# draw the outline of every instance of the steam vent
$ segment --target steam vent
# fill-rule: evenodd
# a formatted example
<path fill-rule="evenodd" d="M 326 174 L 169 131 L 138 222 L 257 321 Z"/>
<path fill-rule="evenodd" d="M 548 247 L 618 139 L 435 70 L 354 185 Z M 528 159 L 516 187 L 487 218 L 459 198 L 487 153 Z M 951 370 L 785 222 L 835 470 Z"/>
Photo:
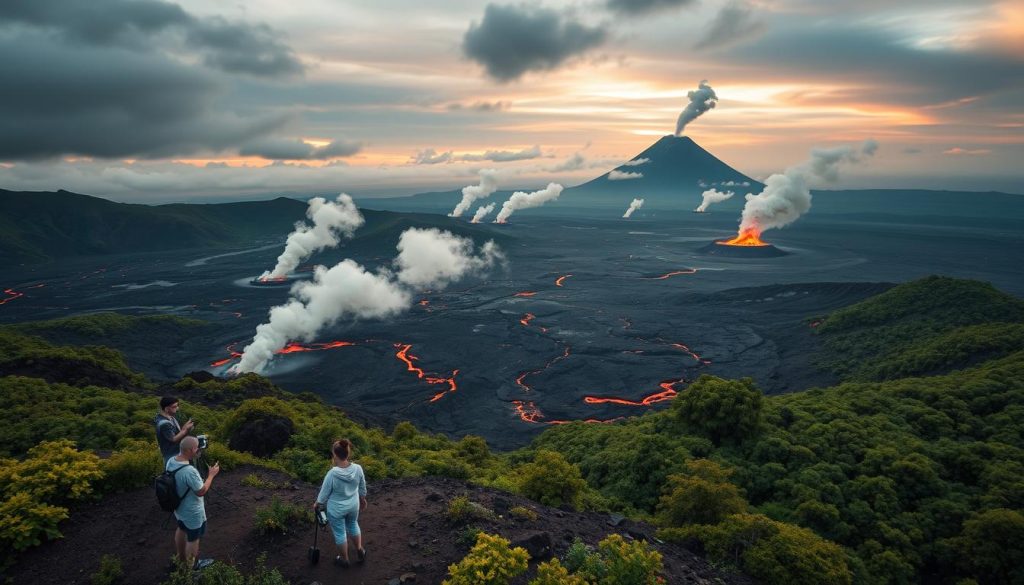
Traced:
<path fill-rule="evenodd" d="M 280 286 L 289 286 L 299 278 L 292 276 L 287 277 L 273 278 L 262 279 L 258 278 L 250 279 L 250 285 L 255 286 L 271 287 Z"/>

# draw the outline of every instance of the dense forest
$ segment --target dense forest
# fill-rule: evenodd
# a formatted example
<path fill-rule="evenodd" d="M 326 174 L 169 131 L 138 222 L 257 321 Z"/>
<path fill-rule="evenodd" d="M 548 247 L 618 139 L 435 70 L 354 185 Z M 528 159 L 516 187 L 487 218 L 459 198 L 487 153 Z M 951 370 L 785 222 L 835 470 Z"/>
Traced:
<path fill-rule="evenodd" d="M 80 500 L 145 486 L 160 466 L 153 444 L 151 419 L 161 392 L 183 397 L 182 416 L 201 421 L 201 431 L 216 437 L 210 455 L 227 467 L 252 462 L 316 482 L 329 465 L 322 449 L 339 435 L 352 438 L 369 479 L 439 474 L 523 494 L 545 504 L 618 511 L 657 522 L 661 539 L 681 541 L 723 566 L 732 566 L 766 583 L 1024 583 L 1024 339 L 1024 302 L 978 282 L 933 277 L 898 286 L 858 304 L 807 322 L 824 343 L 816 362 L 840 376 L 839 386 L 765 397 L 751 380 L 727 380 L 706 375 L 695 381 L 665 409 L 612 424 L 575 423 L 551 427 L 525 449 L 495 454 L 479 436 L 454 440 L 400 423 L 390 430 L 362 427 L 311 394 L 290 395 L 254 374 L 226 381 L 199 374 L 162 387 L 133 371 L 117 351 L 95 346 L 57 346 L 39 336 L 55 330 L 116 332 L 133 326 L 133 319 L 108 314 L 0 329 L 0 443 L 0 548 L 9 556 L 59 535 L 60 523 Z M 242 453 L 240 428 L 282 423 L 292 429 L 270 453 Z M 559 568 L 565 575 L 546 582 L 600 582 Z M 154 325 L 174 327 L 174 319 Z"/>

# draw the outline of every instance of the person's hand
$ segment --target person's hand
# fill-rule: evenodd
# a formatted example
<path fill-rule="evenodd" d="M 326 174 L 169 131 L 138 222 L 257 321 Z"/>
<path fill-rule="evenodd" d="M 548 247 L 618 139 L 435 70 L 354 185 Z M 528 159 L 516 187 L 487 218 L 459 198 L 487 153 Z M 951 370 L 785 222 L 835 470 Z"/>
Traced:
<path fill-rule="evenodd" d="M 192 419 L 189 419 L 183 426 L 183 430 L 189 431 L 193 428 L 195 423 L 194 423 Z"/>
<path fill-rule="evenodd" d="M 208 477 L 213 478 L 219 473 L 220 469 L 219 462 L 215 462 L 212 466 L 209 467 L 209 472 Z"/>
<path fill-rule="evenodd" d="M 317 511 L 318 507 L 318 502 L 314 502 L 312 505 L 312 509 L 315 511 L 313 512 Z"/>
<path fill-rule="evenodd" d="M 365 497 L 360 497 L 360 501 L 359 499 L 360 504 L 360 508 L 364 508 L 367 507 L 367 501 Z"/>

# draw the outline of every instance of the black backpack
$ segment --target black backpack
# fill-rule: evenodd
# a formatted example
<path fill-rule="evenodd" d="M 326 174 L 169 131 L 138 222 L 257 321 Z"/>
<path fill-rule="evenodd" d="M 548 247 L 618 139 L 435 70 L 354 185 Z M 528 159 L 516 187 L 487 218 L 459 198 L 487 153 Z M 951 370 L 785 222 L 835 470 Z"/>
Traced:
<path fill-rule="evenodd" d="M 175 474 L 188 465 L 179 467 L 173 471 L 165 471 L 154 478 L 154 487 L 158 503 L 161 509 L 165 511 L 172 512 L 176 510 L 190 490 L 188 486 L 186 492 L 180 496 L 177 494 Z"/>

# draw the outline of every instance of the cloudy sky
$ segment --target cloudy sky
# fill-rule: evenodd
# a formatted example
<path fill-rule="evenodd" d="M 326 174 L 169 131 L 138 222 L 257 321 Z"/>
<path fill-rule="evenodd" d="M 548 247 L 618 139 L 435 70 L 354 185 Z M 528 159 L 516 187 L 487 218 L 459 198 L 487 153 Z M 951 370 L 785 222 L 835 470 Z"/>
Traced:
<path fill-rule="evenodd" d="M 1024 5 L 1017 1 L 886 0 L 593 0 L 514 3 L 326 0 L 219 2 L 207 0 L 2 0 L 0 8 L 0 188 L 20 190 L 70 190 L 126 201 L 224 200 L 346 191 L 358 196 L 398 195 L 474 184 L 479 168 L 498 168 L 504 187 L 536 187 L 551 181 L 579 184 L 636 155 L 662 135 L 671 134 L 690 91 L 706 78 L 719 97 L 718 106 L 687 126 L 685 133 L 727 163 L 752 176 L 764 177 L 806 157 L 808 149 L 875 138 L 882 146 L 872 163 L 845 177 L 844 187 L 915 187 L 1024 192 Z"/>

